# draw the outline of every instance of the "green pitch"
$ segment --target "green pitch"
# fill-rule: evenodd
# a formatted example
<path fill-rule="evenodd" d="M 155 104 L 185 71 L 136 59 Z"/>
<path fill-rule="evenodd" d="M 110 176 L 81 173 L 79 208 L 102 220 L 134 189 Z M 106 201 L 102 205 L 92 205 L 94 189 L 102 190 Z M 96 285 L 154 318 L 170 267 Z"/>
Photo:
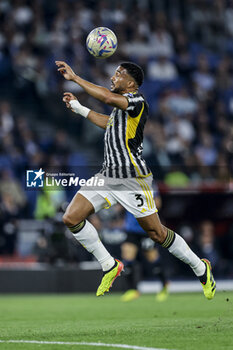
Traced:
<path fill-rule="evenodd" d="M 129 345 L 126 349 L 141 349 L 132 346 L 137 346 L 144 349 L 149 348 L 184 350 L 233 350 L 233 292 L 217 292 L 214 300 L 210 301 L 206 300 L 202 294 L 171 294 L 166 302 L 160 303 L 155 301 L 154 295 L 144 295 L 131 303 L 124 303 L 120 301 L 120 295 L 112 293 L 98 298 L 92 295 L 10 296 L 0 296 L 0 340 L 31 340 L 51 342 L 79 342 Z M 115 347 L 80 344 L 71 345 L 67 344 L 51 344 L 5 343 L 0 343 L 0 350 L 53 350 L 57 349 L 64 350 L 80 350 L 119 349 Z"/>

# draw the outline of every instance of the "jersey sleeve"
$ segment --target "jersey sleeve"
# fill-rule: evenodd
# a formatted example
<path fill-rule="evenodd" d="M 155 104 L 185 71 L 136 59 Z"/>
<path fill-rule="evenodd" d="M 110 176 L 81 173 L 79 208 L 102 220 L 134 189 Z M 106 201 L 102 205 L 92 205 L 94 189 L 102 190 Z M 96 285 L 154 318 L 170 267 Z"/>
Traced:
<path fill-rule="evenodd" d="M 128 102 L 128 106 L 126 110 L 130 116 L 131 117 L 137 117 L 142 109 L 143 105 L 145 102 L 144 97 L 140 95 L 136 95 L 129 93 L 122 95 L 125 96 L 127 98 Z"/>

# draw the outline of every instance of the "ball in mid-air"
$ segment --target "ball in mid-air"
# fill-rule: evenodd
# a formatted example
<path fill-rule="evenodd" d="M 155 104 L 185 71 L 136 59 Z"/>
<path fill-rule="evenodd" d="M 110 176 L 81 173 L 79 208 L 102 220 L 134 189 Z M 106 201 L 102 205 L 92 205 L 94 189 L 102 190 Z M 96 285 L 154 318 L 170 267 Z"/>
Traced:
<path fill-rule="evenodd" d="M 97 58 L 105 58 L 109 57 L 116 51 L 117 47 L 117 38 L 113 31 L 112 32 L 109 28 L 103 27 L 99 27 L 92 30 L 87 37 L 86 42 L 87 49 L 91 55 L 92 55 Z"/>

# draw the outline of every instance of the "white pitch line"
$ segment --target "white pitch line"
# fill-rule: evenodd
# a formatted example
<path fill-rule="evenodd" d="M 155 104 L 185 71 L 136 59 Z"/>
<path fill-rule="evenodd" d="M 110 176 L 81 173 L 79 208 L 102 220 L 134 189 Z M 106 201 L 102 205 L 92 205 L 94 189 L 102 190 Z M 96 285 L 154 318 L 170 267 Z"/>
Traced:
<path fill-rule="evenodd" d="M 101 343 L 89 342 L 91 343 L 85 342 L 71 342 L 51 341 L 47 341 L 27 340 L 0 340 L 0 343 L 16 343 L 35 344 L 41 344 L 60 345 L 79 345 L 90 346 L 94 346 L 101 347 L 99 346 L 106 347 L 119 348 L 135 350 L 169 350 L 167 349 L 156 348 L 148 347 L 144 347 L 132 345 L 122 344 L 113 344 Z"/>

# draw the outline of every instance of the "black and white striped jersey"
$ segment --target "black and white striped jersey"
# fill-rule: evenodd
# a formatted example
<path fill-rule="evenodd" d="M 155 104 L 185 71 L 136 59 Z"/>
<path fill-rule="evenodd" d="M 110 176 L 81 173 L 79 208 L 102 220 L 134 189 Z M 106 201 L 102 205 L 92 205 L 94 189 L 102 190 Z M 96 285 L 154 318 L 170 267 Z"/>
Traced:
<path fill-rule="evenodd" d="M 106 177 L 117 178 L 148 177 L 151 173 L 150 169 L 147 166 L 145 161 L 142 157 L 143 143 L 143 134 L 144 128 L 148 115 L 148 105 L 143 96 L 143 95 L 136 93 L 128 93 L 124 94 L 128 100 L 128 108 L 124 111 L 120 109 L 114 108 L 110 116 L 107 126 L 104 139 L 105 144 L 104 149 L 104 161 L 103 166 L 100 172 Z"/>

